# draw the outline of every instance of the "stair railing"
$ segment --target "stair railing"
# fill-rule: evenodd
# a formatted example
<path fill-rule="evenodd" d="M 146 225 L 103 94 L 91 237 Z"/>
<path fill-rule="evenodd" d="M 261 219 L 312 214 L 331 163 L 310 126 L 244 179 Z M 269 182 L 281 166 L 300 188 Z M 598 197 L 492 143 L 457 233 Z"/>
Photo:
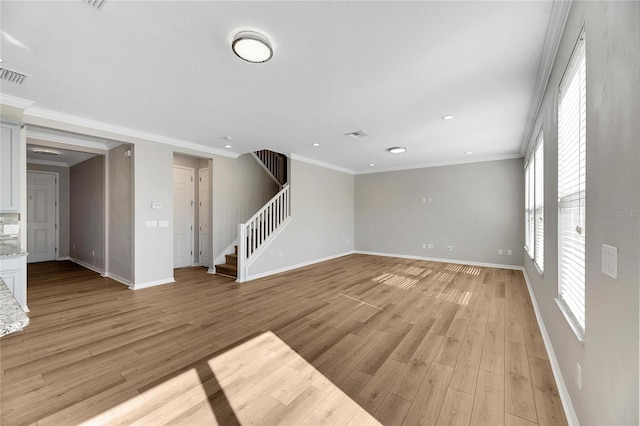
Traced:
<path fill-rule="evenodd" d="M 259 162 L 270 175 L 275 182 L 282 187 L 286 180 L 286 166 L 285 168 L 286 157 L 281 154 L 268 150 L 260 150 L 252 154 L 259 160 Z"/>
<path fill-rule="evenodd" d="M 247 267 L 249 263 L 283 225 L 287 223 L 290 218 L 290 196 L 289 185 L 285 184 L 282 190 L 269 201 L 255 214 L 245 223 L 239 224 L 238 239 L 238 282 L 242 282 L 246 281 L 247 275 Z"/>

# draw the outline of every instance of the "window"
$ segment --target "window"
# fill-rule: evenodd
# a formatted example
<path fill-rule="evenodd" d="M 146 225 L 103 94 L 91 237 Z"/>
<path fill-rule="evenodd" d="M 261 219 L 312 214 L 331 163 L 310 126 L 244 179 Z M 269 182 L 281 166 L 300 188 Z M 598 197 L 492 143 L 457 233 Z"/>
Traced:
<path fill-rule="evenodd" d="M 534 158 L 532 155 L 525 167 L 525 223 L 526 227 L 525 232 L 525 249 L 532 260 L 534 257 L 534 217 L 533 213 L 534 199 Z"/>
<path fill-rule="evenodd" d="M 558 257 L 559 303 L 580 338 L 585 332 L 585 249 L 586 159 L 586 71 L 584 32 L 582 32 L 560 85 L 558 115 Z"/>
<path fill-rule="evenodd" d="M 535 204 L 534 221 L 535 222 L 534 229 L 534 261 L 540 273 L 544 271 L 544 144 L 542 130 L 538 137 L 534 153 L 534 163 L 535 167 L 534 178 L 534 200 Z"/>
<path fill-rule="evenodd" d="M 532 149 L 527 163 L 525 169 L 525 221 L 526 225 L 525 236 L 525 244 L 527 252 L 533 261 L 541 274 L 543 272 L 544 264 L 544 151 L 543 134 L 541 130 Z"/>

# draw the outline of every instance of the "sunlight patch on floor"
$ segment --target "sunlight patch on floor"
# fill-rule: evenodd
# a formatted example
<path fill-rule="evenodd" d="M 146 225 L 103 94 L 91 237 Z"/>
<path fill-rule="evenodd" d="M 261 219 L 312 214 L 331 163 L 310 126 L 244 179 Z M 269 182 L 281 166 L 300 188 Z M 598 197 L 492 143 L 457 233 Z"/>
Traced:
<path fill-rule="evenodd" d="M 374 281 L 383 284 L 395 287 L 402 289 L 409 289 L 415 286 L 419 281 L 419 279 L 409 278 L 394 274 L 390 273 L 384 273 L 372 279 Z"/>
<path fill-rule="evenodd" d="M 325 425 L 341 424 L 362 425 L 379 425 L 379 422 L 272 332 L 266 332 L 237 346 L 174 377 L 169 378 L 121 404 L 89 420 L 85 424 L 95 425 L 100 424 L 226 424 L 235 419 L 241 424 L 302 424 Z"/>
<path fill-rule="evenodd" d="M 468 266 L 464 265 L 450 264 L 445 267 L 446 271 L 447 270 L 455 272 L 461 272 L 467 274 L 476 276 L 480 275 L 481 271 L 481 269 L 477 267 Z"/>

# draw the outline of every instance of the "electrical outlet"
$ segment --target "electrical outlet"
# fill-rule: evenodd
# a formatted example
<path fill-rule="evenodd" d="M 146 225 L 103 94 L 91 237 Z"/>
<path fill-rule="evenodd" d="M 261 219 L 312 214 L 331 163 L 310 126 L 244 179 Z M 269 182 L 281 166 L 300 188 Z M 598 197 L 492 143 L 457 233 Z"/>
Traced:
<path fill-rule="evenodd" d="M 422 203 L 426 203 L 426 198 L 423 197 L 422 199 Z"/>
<path fill-rule="evenodd" d="M 577 371 L 576 380 L 579 391 L 580 390 L 582 389 L 582 380 L 581 376 L 582 370 L 581 366 L 578 362 L 577 365 Z"/>
<path fill-rule="evenodd" d="M 447 246 L 447 250 L 449 251 L 453 251 L 453 246 L 449 246 L 451 245 Z"/>
<path fill-rule="evenodd" d="M 507 252 L 508 255 L 511 256 L 513 254 L 511 249 L 510 248 Z"/>
<path fill-rule="evenodd" d="M 92 250 L 92 256 L 95 256 L 95 250 Z"/>
<path fill-rule="evenodd" d="M 503 255 L 503 249 L 498 249 L 498 253 L 499 255 Z"/>
<path fill-rule="evenodd" d="M 428 249 L 433 249 L 434 247 L 434 245 L 432 244 L 428 244 Z"/>
<path fill-rule="evenodd" d="M 346 240 L 346 245 L 349 245 L 350 244 L 350 240 Z"/>
<path fill-rule="evenodd" d="M 76 248 L 75 244 L 73 244 L 72 249 L 75 250 Z"/>
<path fill-rule="evenodd" d="M 278 254 L 278 257 L 281 258 L 283 257 L 283 252 L 280 250 Z"/>
<path fill-rule="evenodd" d="M 426 249 L 427 245 L 423 243 L 422 246 L 423 249 Z"/>

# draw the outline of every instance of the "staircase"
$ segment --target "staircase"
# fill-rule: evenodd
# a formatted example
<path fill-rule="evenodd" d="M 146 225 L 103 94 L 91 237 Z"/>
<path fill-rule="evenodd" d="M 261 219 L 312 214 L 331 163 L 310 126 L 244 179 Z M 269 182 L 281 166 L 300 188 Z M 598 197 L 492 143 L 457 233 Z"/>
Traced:
<path fill-rule="evenodd" d="M 244 282 L 246 278 L 246 270 L 249 262 L 275 233 L 288 222 L 290 217 L 289 200 L 289 186 L 287 182 L 287 156 L 279 153 L 264 149 L 251 154 L 273 180 L 278 184 L 281 190 L 245 223 L 238 225 L 238 242 L 242 255 L 238 260 L 238 248 L 237 244 L 233 254 L 225 254 L 225 263 L 215 265 L 217 274 L 238 279 L 238 282 Z"/>
<path fill-rule="evenodd" d="M 225 255 L 225 263 L 223 264 L 215 265 L 216 274 L 227 276 L 233 278 L 237 278 L 238 260 L 238 247 L 236 244 L 234 253 Z"/>

